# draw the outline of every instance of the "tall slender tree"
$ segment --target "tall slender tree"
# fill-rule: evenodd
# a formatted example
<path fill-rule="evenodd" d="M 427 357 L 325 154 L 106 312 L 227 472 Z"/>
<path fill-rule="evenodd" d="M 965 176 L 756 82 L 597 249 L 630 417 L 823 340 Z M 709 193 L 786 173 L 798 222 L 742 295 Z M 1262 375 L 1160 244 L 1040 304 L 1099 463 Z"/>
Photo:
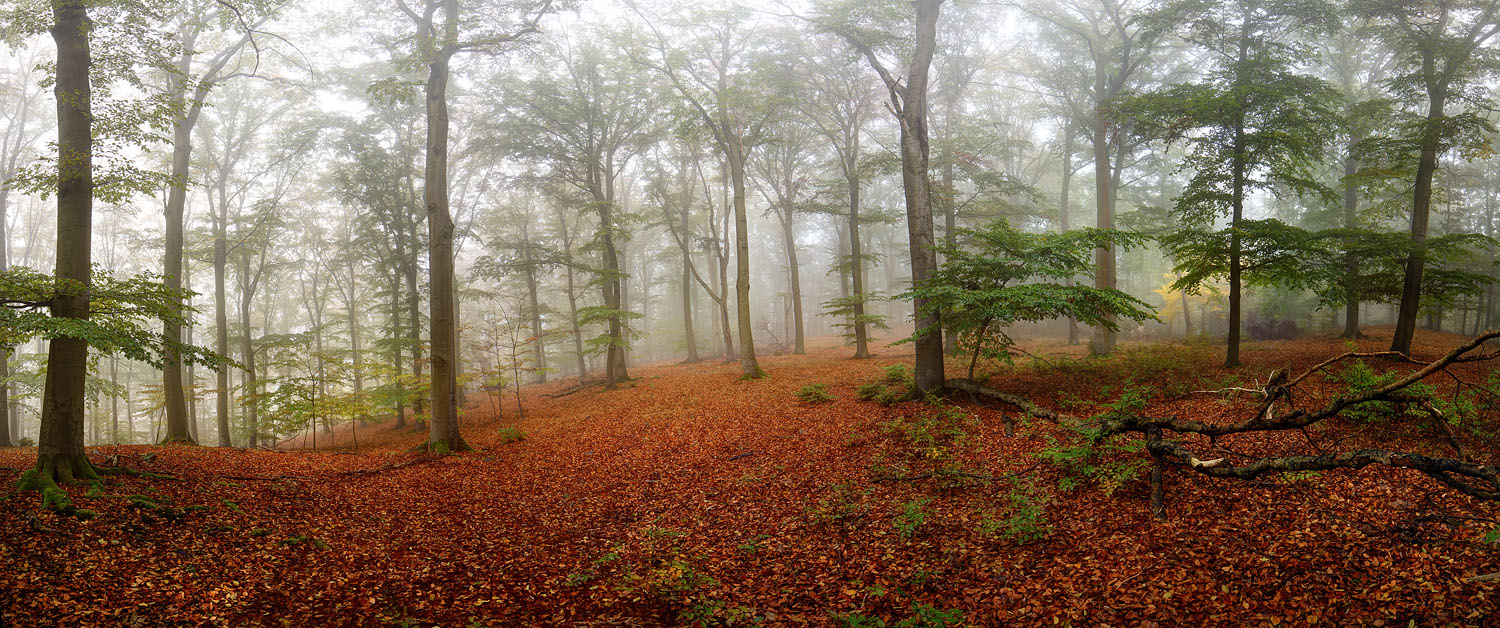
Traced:
<path fill-rule="evenodd" d="M 932 276 L 937 267 L 932 210 L 933 199 L 929 169 L 930 145 L 928 134 L 928 91 L 929 73 L 937 42 L 937 27 L 943 0 L 916 0 L 909 26 L 914 34 L 911 47 L 900 51 L 899 58 L 908 61 L 904 79 L 889 68 L 877 48 L 884 43 L 907 41 L 907 35 L 892 36 L 887 29 L 892 25 L 871 22 L 887 12 L 867 12 L 857 3 L 843 2 L 825 7 L 817 20 L 821 27 L 841 37 L 853 47 L 879 76 L 888 91 L 888 107 L 900 126 L 900 149 L 913 285 L 921 284 Z M 914 340 L 915 352 L 914 385 L 910 394 L 916 396 L 941 389 L 945 378 L 942 333 L 936 315 L 927 308 L 925 299 L 915 297 L 913 317 L 917 328 L 933 330 Z M 905 10 L 894 13 L 904 16 Z"/>
<path fill-rule="evenodd" d="M 420 0 L 413 5 L 403 0 L 396 0 L 397 7 L 415 25 L 414 55 L 427 69 L 424 94 L 427 116 L 427 140 L 424 191 L 428 228 L 431 388 L 431 410 L 427 447 L 450 451 L 468 450 L 458 426 L 456 327 L 453 244 L 455 227 L 449 205 L 448 166 L 449 125 L 448 94 L 451 61 L 455 55 L 468 51 L 496 52 L 539 31 L 539 20 L 554 9 L 554 1 L 500 3 L 477 1 L 462 7 L 460 0 Z"/>

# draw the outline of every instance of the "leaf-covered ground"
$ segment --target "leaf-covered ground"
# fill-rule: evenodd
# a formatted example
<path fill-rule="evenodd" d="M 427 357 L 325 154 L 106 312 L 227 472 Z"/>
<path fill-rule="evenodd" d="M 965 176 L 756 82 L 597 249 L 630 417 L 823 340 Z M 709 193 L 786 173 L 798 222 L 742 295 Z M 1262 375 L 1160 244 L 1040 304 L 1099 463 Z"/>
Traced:
<path fill-rule="evenodd" d="M 0 624 L 7 626 L 393 626 L 815 625 L 1134 626 L 1489 626 L 1497 624 L 1497 584 L 1464 580 L 1500 570 L 1500 550 L 1482 541 L 1498 508 L 1456 496 L 1416 473 L 1379 468 L 1237 483 L 1170 472 L 1166 479 L 1169 522 L 1152 520 L 1143 478 L 1058 489 L 1067 474 L 1033 455 L 1067 435 L 1058 425 L 1022 420 L 1007 438 L 1000 409 L 955 399 L 958 408 L 979 418 L 960 445 L 916 447 L 880 425 L 933 412 L 920 402 L 884 406 L 855 399 L 855 390 L 905 355 L 898 346 L 867 362 L 850 360 L 844 347 L 825 345 L 808 356 L 765 357 L 769 380 L 739 382 L 737 364 L 665 365 L 634 370 L 639 379 L 620 391 L 591 389 L 551 399 L 567 382 L 528 388 L 526 418 L 518 422 L 509 399 L 498 421 L 490 401 L 476 399 L 463 420 L 475 452 L 433 459 L 406 452 L 422 435 L 373 425 L 361 429 L 359 453 L 254 452 L 190 447 L 103 447 L 91 452 L 97 461 L 174 474 L 179 480 L 111 479 L 100 496 L 70 488 L 79 506 L 100 512 L 88 522 L 42 512 L 33 493 L 0 501 Z M 990 384 L 1087 415 L 1129 380 L 1154 386 L 1151 409 L 1200 418 L 1228 417 L 1249 404 L 1190 391 L 1251 383 L 1277 367 L 1305 368 L 1345 349 L 1339 340 L 1251 343 L 1245 368 L 1231 374 L 1218 368 L 1218 348 L 1187 346 L 1129 349 L 1104 364 L 1054 358 L 1055 368 L 1020 366 Z M 1304 451 L 1308 437 L 1344 448 L 1375 442 L 1442 451 L 1442 443 L 1401 428 L 1349 425 L 1311 433 L 1231 441 L 1236 451 Z M 975 475 L 1017 475 L 998 481 L 875 480 L 920 475 L 944 457 Z M 12 487 L 35 450 L 0 450 L 0 482 Z M 1434 357 L 1458 338 L 1419 335 L 1418 357 Z M 809 383 L 824 383 L 834 401 L 803 404 L 795 393 Z M 1464 438 L 1471 456 L 1496 461 L 1475 437 Z M 518 427 L 525 440 L 507 443 L 499 427 Z"/>

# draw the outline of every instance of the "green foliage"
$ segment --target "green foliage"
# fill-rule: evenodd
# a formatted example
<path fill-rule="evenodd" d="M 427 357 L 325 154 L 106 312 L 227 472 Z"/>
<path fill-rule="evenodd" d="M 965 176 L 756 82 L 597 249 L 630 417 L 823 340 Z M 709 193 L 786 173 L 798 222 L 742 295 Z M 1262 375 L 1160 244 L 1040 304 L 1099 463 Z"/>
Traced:
<path fill-rule="evenodd" d="M 872 401 L 888 406 L 900 401 L 914 384 L 914 379 L 909 368 L 903 362 L 884 367 L 882 379 L 861 385 L 856 388 L 856 397 L 861 400 Z"/>
<path fill-rule="evenodd" d="M 822 303 L 824 315 L 834 320 L 833 326 L 842 330 L 842 335 L 845 339 L 854 340 L 856 327 L 862 324 L 868 329 L 874 329 L 882 331 L 889 331 L 888 317 L 868 312 L 867 308 L 869 304 L 889 299 L 879 292 L 868 292 L 862 295 L 853 295 L 846 297 L 836 297 Z M 863 313 L 856 314 L 856 306 L 862 306 Z"/>
<path fill-rule="evenodd" d="M 503 426 L 496 431 L 501 444 L 508 444 L 521 441 L 525 439 L 524 433 L 518 428 L 514 426 Z"/>
<path fill-rule="evenodd" d="M 169 290 L 158 275 L 141 273 L 124 280 L 116 279 L 112 272 L 95 266 L 91 284 L 86 286 L 72 280 L 61 280 L 25 267 L 13 267 L 0 273 L 0 345 L 18 345 L 37 338 L 48 340 L 66 336 L 83 340 L 99 353 L 126 357 L 160 368 L 168 351 L 176 350 L 185 362 L 203 365 L 216 370 L 232 361 L 203 348 L 169 341 L 161 331 L 163 321 L 191 327 L 190 315 L 196 311 L 183 306 L 195 293 L 185 290 Z M 45 311 L 59 295 L 86 294 L 90 296 L 89 319 L 53 317 Z"/>
<path fill-rule="evenodd" d="M 832 485 L 830 493 L 819 499 L 817 505 L 808 509 L 808 513 L 816 522 L 828 524 L 836 523 L 842 525 L 851 520 L 862 518 L 868 510 L 866 502 L 872 491 L 856 492 L 852 484 L 845 482 Z"/>
<path fill-rule="evenodd" d="M 921 526 L 925 523 L 928 516 L 925 508 L 932 500 L 931 496 L 911 500 L 902 505 L 902 511 L 892 520 L 892 526 L 902 538 L 909 538 L 914 535 Z"/>
<path fill-rule="evenodd" d="M 1137 234 L 1111 230 L 1077 229 L 1062 233 L 1030 233 L 1019 231 L 1002 218 L 977 229 L 957 229 L 955 245 L 938 244 L 936 248 L 945 261 L 930 278 L 899 296 L 923 301 L 923 313 L 935 316 L 945 332 L 956 336 L 961 347 L 970 354 L 970 377 L 979 358 L 1010 363 L 1013 340 L 1001 330 L 1010 325 L 1072 317 L 1082 324 L 1118 330 L 1117 319 L 1140 321 L 1153 319 L 1149 305 L 1119 290 L 1095 288 L 1082 281 L 1067 285 L 1070 278 L 1091 276 L 1094 269 L 1092 258 L 1094 249 L 1115 246 L 1127 249 L 1142 245 L 1144 238 Z M 905 343 L 938 331 L 935 324 L 916 329 Z"/>
<path fill-rule="evenodd" d="M 813 404 L 831 401 L 837 399 L 826 390 L 826 385 L 821 383 L 815 383 L 804 386 L 798 390 L 797 395 L 798 399 L 805 403 Z"/>
<path fill-rule="evenodd" d="M 911 608 L 912 616 L 892 624 L 877 616 L 870 616 L 858 613 L 835 614 L 833 618 L 837 625 L 846 628 L 957 628 L 965 625 L 964 618 L 966 613 L 961 609 L 942 609 L 918 602 L 913 602 Z"/>
<path fill-rule="evenodd" d="M 1017 482 L 1007 494 L 1008 512 L 1004 518 L 995 518 L 992 513 L 986 512 L 982 514 L 978 530 L 981 535 L 988 537 L 997 537 L 1022 545 L 1045 538 L 1052 530 L 1046 515 L 1047 499 L 1035 485 Z"/>
<path fill-rule="evenodd" d="M 1330 374 L 1328 379 L 1334 379 L 1343 385 L 1342 396 L 1354 396 L 1387 385 L 1399 379 L 1400 375 L 1394 372 L 1377 372 L 1363 360 L 1357 359 L 1352 361 L 1335 375 Z M 1395 405 L 1387 401 L 1371 401 L 1351 406 L 1344 410 L 1343 415 L 1356 421 L 1365 422 L 1376 422 L 1392 418 L 1396 412 Z"/>
<path fill-rule="evenodd" d="M 880 425 L 882 431 L 897 437 L 904 451 L 910 456 L 938 463 L 951 461 L 957 449 L 965 445 L 970 436 L 970 430 L 978 424 L 978 419 L 957 407 L 943 402 L 933 396 L 929 401 L 930 407 L 911 416 L 895 415 Z"/>
<path fill-rule="evenodd" d="M 1073 434 L 1062 441 L 1048 437 L 1049 446 L 1036 453 L 1039 458 L 1060 470 L 1059 489 L 1071 490 L 1092 481 L 1107 495 L 1111 495 L 1125 483 L 1140 476 L 1150 465 L 1149 461 L 1125 455 L 1138 453 L 1144 450 L 1144 443 L 1138 439 L 1101 438 L 1102 430 L 1098 424 L 1132 415 L 1142 410 L 1152 393 L 1151 388 L 1125 384 L 1115 400 L 1102 404 L 1104 412 L 1094 415 L 1089 423 L 1068 425 Z"/>

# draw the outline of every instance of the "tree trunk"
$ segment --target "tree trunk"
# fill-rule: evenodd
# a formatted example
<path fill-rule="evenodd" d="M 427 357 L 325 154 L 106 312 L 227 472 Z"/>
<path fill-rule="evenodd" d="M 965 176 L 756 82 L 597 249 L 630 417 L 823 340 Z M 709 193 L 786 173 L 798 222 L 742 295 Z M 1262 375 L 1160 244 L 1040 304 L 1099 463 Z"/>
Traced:
<path fill-rule="evenodd" d="M 248 433 L 247 447 L 254 449 L 259 445 L 258 421 L 257 376 L 253 337 L 253 325 L 251 319 L 251 310 L 254 291 L 250 276 L 250 254 L 248 251 L 241 254 L 241 293 L 239 303 L 239 321 L 242 327 L 241 350 L 243 368 L 243 395 L 245 403 L 245 416 Z"/>
<path fill-rule="evenodd" d="M 227 211 L 228 199 L 221 190 L 219 197 L 219 206 L 215 208 L 214 227 L 213 259 L 215 290 L 216 352 L 221 356 L 229 356 L 226 281 L 227 251 Z M 232 447 L 229 419 L 229 383 L 230 371 L 229 367 L 221 367 L 216 374 L 216 425 L 218 433 L 217 443 L 219 447 Z"/>
<path fill-rule="evenodd" d="M 407 424 L 406 404 L 405 400 L 406 394 L 405 384 L 403 380 L 404 362 L 400 343 L 395 341 L 392 345 L 391 361 L 395 377 L 395 384 L 399 393 L 396 404 L 396 422 L 394 428 L 399 429 L 405 428 Z M 401 315 L 403 309 L 399 287 L 401 283 L 402 273 L 400 266 L 401 262 L 396 260 L 392 268 L 391 303 L 392 338 L 400 339 L 403 334 Z M 412 326 L 417 323 L 412 320 Z"/>
<path fill-rule="evenodd" d="M 740 135 L 730 130 L 727 116 L 720 114 L 725 127 L 725 134 L 730 138 L 728 154 L 729 169 L 733 190 L 733 206 L 735 229 L 736 260 L 736 277 L 735 281 L 737 322 L 742 379 L 756 379 L 765 376 L 756 359 L 753 336 L 750 302 L 750 269 L 744 157 L 745 150 Z"/>
<path fill-rule="evenodd" d="M 93 190 L 92 163 L 93 131 L 91 107 L 89 19 L 84 0 L 59 0 L 53 3 L 54 27 L 50 30 L 57 49 L 55 85 L 58 132 L 57 232 L 55 277 L 60 281 L 76 282 L 75 287 L 59 289 L 52 299 L 51 317 L 86 320 L 89 316 Z M 98 478 L 84 451 L 84 417 L 88 363 L 88 346 L 85 339 L 64 335 L 53 338 L 49 344 L 36 469 L 41 477 L 40 490 L 50 483 Z"/>
<path fill-rule="evenodd" d="M 1071 191 L 1071 184 L 1073 173 L 1073 154 L 1075 127 L 1070 119 L 1065 126 L 1062 159 L 1061 187 L 1059 195 L 1059 215 L 1060 231 L 1064 233 L 1070 231 Z M 1080 340 L 1079 329 L 1076 317 L 1068 316 L 1067 342 L 1070 346 L 1079 344 Z M 1071 276 L 1065 279 L 1065 285 L 1071 288 L 1074 284 L 1074 280 Z M 1186 308 L 1183 313 L 1186 319 Z"/>
<path fill-rule="evenodd" d="M 913 286 L 927 281 L 937 268 L 928 164 L 930 150 L 927 129 L 927 94 L 928 76 L 936 42 L 936 28 L 942 0 L 916 0 L 916 44 L 902 96 L 901 117 L 901 153 L 903 185 L 906 203 L 912 279 Z M 918 329 L 931 328 L 932 332 L 924 335 L 915 341 L 914 395 L 941 389 L 945 377 L 942 333 L 937 315 L 925 311 L 926 300 L 914 299 L 914 319 Z"/>
<path fill-rule="evenodd" d="M 522 253 L 526 271 L 528 305 L 530 310 L 532 333 L 533 364 L 534 368 L 533 383 L 546 383 L 546 366 L 545 345 L 543 340 L 542 323 L 538 293 L 538 281 L 536 275 L 536 265 L 532 255 L 532 246 L 528 232 L 523 232 Z"/>
<path fill-rule="evenodd" d="M 449 116 L 446 98 L 451 52 L 437 52 L 430 65 L 426 93 L 427 125 L 427 147 L 424 191 L 428 229 L 431 387 L 431 409 L 427 446 L 454 452 L 469 450 L 459 431 L 456 412 L 455 349 L 455 328 L 453 301 L 454 277 L 453 241 L 455 228 L 449 209 L 447 164 L 449 133 Z M 456 24 L 457 4 L 455 0 L 446 0 L 446 16 L 450 24 Z"/>
<path fill-rule="evenodd" d="M 701 361 L 697 349 L 693 318 L 693 301 L 692 297 L 693 277 L 689 215 L 689 201 L 691 197 L 690 189 L 684 176 L 682 201 L 679 211 L 683 234 L 680 243 L 683 264 L 682 277 L 682 307 L 686 350 L 687 356 L 685 362 L 690 363 L 697 363 Z"/>
<path fill-rule="evenodd" d="M 174 120 L 172 168 L 172 175 L 176 183 L 170 187 L 165 208 L 165 243 L 163 279 L 168 291 L 179 291 L 182 287 L 184 234 L 184 216 L 192 143 L 192 130 L 201 106 L 201 97 L 185 113 Z M 163 355 L 163 399 L 167 430 L 165 442 L 180 442 L 196 444 L 190 433 L 187 417 L 181 357 L 172 345 L 182 342 L 182 326 L 174 321 L 165 321 L 163 329 L 167 347 Z M 186 73 L 191 66 L 192 52 L 185 51 L 178 69 L 185 74 L 173 79 L 177 84 L 187 79 Z M 179 88 L 179 97 L 186 96 Z"/>
<path fill-rule="evenodd" d="M 1414 184 L 1411 223 L 1411 236 L 1413 248 L 1407 259 L 1401 300 L 1390 350 L 1409 355 L 1421 299 L 1421 286 L 1425 263 L 1425 250 L 1431 201 L 1433 178 L 1437 168 L 1447 90 L 1447 83 L 1435 83 L 1429 87 L 1429 109 L 1423 134 L 1420 156 Z"/>
<path fill-rule="evenodd" d="M 1359 269 L 1359 261 L 1353 251 L 1346 253 L 1345 266 L 1345 324 L 1341 338 L 1356 339 L 1360 336 L 1359 325 L 1360 306 L 1359 301 L 1360 297 L 1356 285 Z M 1343 202 L 1345 213 L 1344 227 L 1351 230 L 1357 227 L 1358 191 L 1352 176 L 1357 172 L 1357 163 L 1353 155 L 1354 148 L 1351 143 L 1344 165 L 1344 187 Z"/>
<path fill-rule="evenodd" d="M 850 199 L 848 223 L 848 238 L 851 255 L 849 274 L 851 278 L 853 324 L 856 359 L 870 358 L 868 346 L 868 329 L 864 319 L 866 313 L 865 304 L 865 287 L 863 279 L 863 254 L 861 246 L 860 223 L 860 178 L 857 171 L 858 141 L 856 137 L 852 144 L 849 167 L 848 193 Z"/>
<path fill-rule="evenodd" d="M 1114 229 L 1114 190 L 1112 184 L 1108 134 L 1108 121 L 1102 110 L 1096 110 L 1092 140 L 1095 166 L 1096 210 L 1096 227 L 1100 229 Z M 1115 246 L 1111 244 L 1095 250 L 1095 287 L 1102 290 L 1117 288 Z M 1090 346 L 1091 353 L 1098 355 L 1109 354 L 1115 343 L 1114 333 L 1102 326 L 1096 326 Z M 1096 93 L 1101 93 L 1104 86 L 1101 67 L 1098 72 L 1102 75 L 1096 82 Z M 1101 109 L 1104 103 L 1098 103 Z"/>
<path fill-rule="evenodd" d="M 792 217 L 792 208 L 788 206 L 785 210 L 785 218 L 781 221 L 782 225 L 790 276 L 790 288 L 793 312 L 793 326 L 794 346 L 793 353 L 797 355 L 806 355 L 804 333 L 803 304 L 800 283 L 800 279 Z"/>

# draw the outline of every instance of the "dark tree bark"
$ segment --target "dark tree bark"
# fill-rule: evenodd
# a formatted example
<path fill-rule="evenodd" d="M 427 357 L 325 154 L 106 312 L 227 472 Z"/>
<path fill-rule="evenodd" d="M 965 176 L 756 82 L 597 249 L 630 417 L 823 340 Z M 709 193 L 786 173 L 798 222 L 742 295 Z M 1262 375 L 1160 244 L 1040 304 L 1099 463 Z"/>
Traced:
<path fill-rule="evenodd" d="M 55 85 L 58 133 L 56 277 L 60 288 L 51 303 L 51 315 L 58 318 L 87 319 L 89 315 L 93 192 L 92 159 L 93 135 L 90 74 L 91 58 L 89 30 L 91 26 L 84 0 L 58 0 L 53 3 L 54 27 L 50 30 L 57 52 Z M 50 341 L 42 404 L 42 416 L 36 468 L 43 482 L 68 482 L 99 477 L 84 453 L 85 384 L 88 368 L 88 346 L 85 339 L 63 335 Z"/>

